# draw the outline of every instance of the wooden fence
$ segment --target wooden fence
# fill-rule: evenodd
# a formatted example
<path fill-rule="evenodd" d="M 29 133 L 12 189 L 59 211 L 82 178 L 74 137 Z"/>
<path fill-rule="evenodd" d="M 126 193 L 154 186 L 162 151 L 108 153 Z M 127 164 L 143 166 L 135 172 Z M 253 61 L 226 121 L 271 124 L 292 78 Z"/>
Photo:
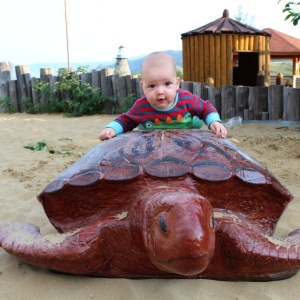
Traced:
<path fill-rule="evenodd" d="M 209 99 L 219 112 L 222 120 L 226 120 L 236 116 L 240 116 L 245 120 L 271 120 L 300 121 L 300 88 L 285 87 L 282 85 L 272 85 L 268 87 L 228 86 L 223 86 L 219 88 L 211 87 L 205 83 L 187 82 L 181 81 L 181 87 L 188 90 L 204 99 Z M 113 75 L 113 69 L 103 69 L 99 70 L 93 70 L 89 73 L 82 74 L 78 75 L 82 83 L 90 83 L 93 88 L 100 88 L 103 96 L 114 96 L 118 98 L 117 106 L 121 107 L 126 96 L 133 94 L 138 98 L 143 94 L 140 88 L 140 78 L 130 75 L 125 76 Z M 0 98 L 8 96 L 18 112 L 24 112 L 20 101 L 24 98 L 29 98 L 33 104 L 42 103 L 46 103 L 47 99 L 40 97 L 37 91 L 33 90 L 32 86 L 38 79 L 31 76 L 27 66 L 16 66 L 16 80 L 10 80 L 10 71 L 0 67 Z M 53 86 L 60 78 L 53 75 L 53 69 L 44 68 L 40 70 L 40 79 L 47 82 Z M 106 114 L 112 114 L 116 113 L 115 107 L 111 103 L 107 102 L 104 107 Z"/>

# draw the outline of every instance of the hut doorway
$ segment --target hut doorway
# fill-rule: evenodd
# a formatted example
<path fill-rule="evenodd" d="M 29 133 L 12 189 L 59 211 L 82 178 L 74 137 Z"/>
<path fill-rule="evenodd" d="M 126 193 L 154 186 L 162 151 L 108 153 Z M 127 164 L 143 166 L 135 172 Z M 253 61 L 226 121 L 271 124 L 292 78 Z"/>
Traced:
<path fill-rule="evenodd" d="M 233 69 L 233 85 L 254 86 L 258 85 L 257 84 L 257 75 L 259 71 L 259 53 L 257 52 L 238 52 L 234 54 L 234 61 L 235 61 Z"/>

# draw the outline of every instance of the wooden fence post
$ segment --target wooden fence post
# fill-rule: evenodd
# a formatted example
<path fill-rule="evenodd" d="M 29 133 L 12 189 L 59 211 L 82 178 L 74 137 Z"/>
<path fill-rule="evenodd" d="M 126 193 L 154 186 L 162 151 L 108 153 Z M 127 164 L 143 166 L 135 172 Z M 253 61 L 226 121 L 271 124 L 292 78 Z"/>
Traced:
<path fill-rule="evenodd" d="M 220 115 L 221 115 L 222 108 L 221 93 L 221 88 L 206 88 L 207 96 L 207 100 L 209 100 L 215 107 Z"/>
<path fill-rule="evenodd" d="M 200 97 L 200 98 L 204 98 L 203 97 L 204 84 L 203 83 L 193 82 L 193 94 L 194 94 Z"/>
<path fill-rule="evenodd" d="M 17 88 L 18 94 L 17 92 L 18 102 L 19 103 L 18 107 L 20 107 L 22 113 L 25 109 L 22 106 L 22 99 L 29 97 L 30 98 L 32 97 L 31 92 L 31 77 L 29 67 L 26 65 L 15 66 L 17 81 Z"/>
<path fill-rule="evenodd" d="M 0 63 L 0 98 L 5 97 L 9 97 L 9 82 L 11 79 L 11 67 L 10 62 L 6 61 Z M 3 108 L 4 107 L 0 106 L 0 112 L 3 112 Z"/>
<path fill-rule="evenodd" d="M 181 88 L 189 91 L 192 93 L 193 93 L 193 82 L 189 81 L 181 81 L 180 86 Z"/>
<path fill-rule="evenodd" d="M 91 85 L 93 89 L 99 88 L 101 91 L 101 71 L 99 70 L 92 70 L 92 72 Z"/>
<path fill-rule="evenodd" d="M 116 107 L 117 111 L 115 111 L 115 113 L 119 113 L 121 108 L 122 108 L 124 99 L 126 96 L 126 76 L 113 75 L 112 78 L 113 93 L 116 97 L 117 99 L 117 103 Z"/>
<path fill-rule="evenodd" d="M 235 116 L 239 116 L 243 119 L 245 119 L 244 112 L 246 111 L 244 110 L 249 108 L 248 102 L 249 94 L 249 88 L 245 86 L 237 86 L 236 88 L 236 92 L 235 111 Z"/>
<path fill-rule="evenodd" d="M 11 102 L 12 104 L 15 108 L 17 112 L 21 112 L 21 106 L 19 100 L 18 102 L 17 91 L 18 87 L 17 86 L 17 80 L 12 80 L 10 81 L 9 82 L 9 90 Z"/>
<path fill-rule="evenodd" d="M 262 112 L 266 112 L 268 109 L 268 87 L 249 87 L 249 101 L 248 99 L 249 105 L 249 120 L 262 120 Z"/>
<path fill-rule="evenodd" d="M 276 77 L 276 85 L 283 85 L 283 74 L 282 73 L 278 73 Z"/>
<path fill-rule="evenodd" d="M 46 83 L 49 83 L 49 87 L 50 85 L 50 81 L 54 74 L 54 69 L 52 68 L 41 68 L 40 71 L 40 80 Z M 33 102 L 34 104 L 39 103 L 43 104 L 41 105 L 45 105 L 47 104 L 49 99 L 46 99 L 44 95 L 39 95 L 37 92 L 35 95 L 37 99 Z M 34 103 L 35 102 L 37 103 Z"/>
<path fill-rule="evenodd" d="M 299 99 L 300 95 L 300 89 L 296 89 L 288 87 L 284 87 L 283 90 L 283 100 L 284 98 L 283 105 L 283 120 L 288 121 L 300 121 L 300 103 Z"/>
<path fill-rule="evenodd" d="M 269 119 L 272 120 L 277 120 L 282 119 L 283 115 L 283 100 L 282 102 L 283 96 L 283 86 L 281 85 L 273 85 L 268 87 L 268 105 Z"/>
<path fill-rule="evenodd" d="M 232 86 L 222 86 L 221 91 L 221 96 L 222 100 L 221 107 L 221 119 L 224 120 L 229 119 L 233 117 L 235 117 L 235 88 Z"/>

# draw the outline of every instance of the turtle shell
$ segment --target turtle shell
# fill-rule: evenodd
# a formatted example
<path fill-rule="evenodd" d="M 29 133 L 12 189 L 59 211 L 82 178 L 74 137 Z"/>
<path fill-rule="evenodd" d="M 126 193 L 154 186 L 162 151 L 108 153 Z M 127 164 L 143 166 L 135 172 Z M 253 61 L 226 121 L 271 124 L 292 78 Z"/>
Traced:
<path fill-rule="evenodd" d="M 186 185 L 210 201 L 214 209 L 223 209 L 243 214 L 246 219 L 257 224 L 265 234 L 272 234 L 280 216 L 292 198 L 291 193 L 259 162 L 248 154 L 242 151 L 227 139 L 221 139 L 207 130 L 170 130 L 136 131 L 129 132 L 98 144 L 71 166 L 50 182 L 38 196 L 50 221 L 59 232 L 64 232 L 82 227 L 100 219 L 115 218 L 126 219 L 127 213 L 140 196 L 150 189 L 154 191 L 162 186 L 167 186 L 175 190 L 179 186 Z"/>

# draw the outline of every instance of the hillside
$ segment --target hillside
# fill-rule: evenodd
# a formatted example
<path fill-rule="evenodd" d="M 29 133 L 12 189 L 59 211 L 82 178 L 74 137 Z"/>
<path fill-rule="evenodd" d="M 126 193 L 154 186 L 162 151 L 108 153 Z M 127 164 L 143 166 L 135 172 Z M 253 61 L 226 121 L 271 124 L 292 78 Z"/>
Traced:
<path fill-rule="evenodd" d="M 44 63 L 30 64 L 29 66 L 32 77 L 39 77 L 41 68 L 54 68 L 54 74 L 57 75 L 59 69 L 67 67 L 66 62 L 56 62 L 54 63 Z M 286 60 L 278 61 L 271 61 L 271 75 L 276 76 L 279 72 L 286 76 L 292 76 L 292 62 Z M 80 66 L 88 66 L 89 70 L 95 69 L 114 68 L 116 60 L 112 61 L 104 62 L 93 62 L 86 61 L 88 62 L 71 63 L 71 67 L 74 71 Z M 145 56 L 141 56 L 133 58 L 128 58 L 129 66 L 132 74 L 140 73 L 141 67 L 142 62 Z M 165 52 L 171 55 L 175 59 L 177 67 L 183 67 L 182 56 L 182 50 L 167 50 Z"/>
<path fill-rule="evenodd" d="M 141 65 L 143 61 L 145 56 L 141 56 L 140 58 L 136 59 L 132 59 L 128 58 L 128 63 L 132 74 L 140 73 L 141 69 Z M 182 67 L 183 63 L 182 62 L 182 51 L 169 50 L 165 51 L 165 52 L 172 56 L 175 60 L 178 67 Z M 101 64 L 97 66 L 97 69 L 110 68 L 114 68 L 115 64 L 115 62 L 108 64 Z"/>

